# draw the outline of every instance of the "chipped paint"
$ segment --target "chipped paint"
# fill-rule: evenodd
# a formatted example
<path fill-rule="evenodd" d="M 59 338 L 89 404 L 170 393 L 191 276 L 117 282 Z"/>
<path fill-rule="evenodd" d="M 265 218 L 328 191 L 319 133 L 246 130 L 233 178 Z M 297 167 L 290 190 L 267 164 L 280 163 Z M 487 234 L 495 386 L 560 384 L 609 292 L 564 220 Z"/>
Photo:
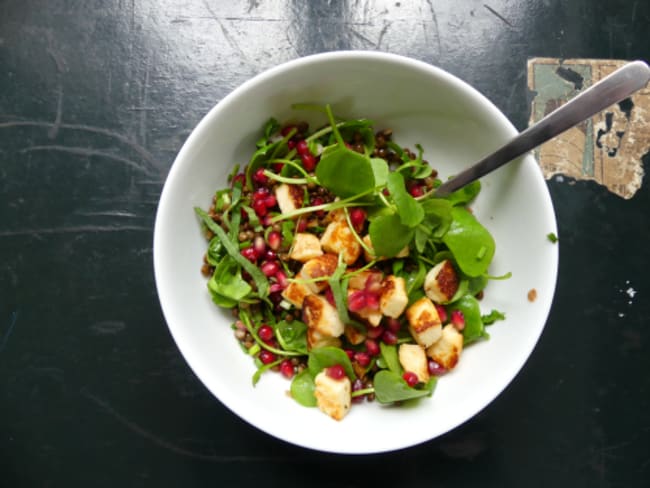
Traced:
<path fill-rule="evenodd" d="M 646 87 L 628 99 L 613 105 L 599 114 L 567 131 L 538 148 L 536 155 L 546 179 L 560 174 L 577 180 L 592 180 L 606 187 L 612 192 L 626 199 L 632 198 L 641 186 L 644 172 L 641 158 L 650 150 L 650 88 Z M 534 58 L 528 61 L 528 87 L 535 94 L 531 108 L 530 124 L 537 122 L 547 114 L 626 63 L 622 60 Z"/>

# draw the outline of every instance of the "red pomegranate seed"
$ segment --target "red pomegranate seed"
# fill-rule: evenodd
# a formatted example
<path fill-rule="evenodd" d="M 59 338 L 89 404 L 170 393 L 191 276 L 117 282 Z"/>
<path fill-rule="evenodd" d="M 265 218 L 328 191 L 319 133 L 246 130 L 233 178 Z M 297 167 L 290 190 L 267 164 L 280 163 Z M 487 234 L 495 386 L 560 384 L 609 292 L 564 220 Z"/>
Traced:
<path fill-rule="evenodd" d="M 260 187 L 255 190 L 253 194 L 253 198 L 254 200 L 263 199 L 268 195 L 270 194 L 270 189 L 266 187 Z"/>
<path fill-rule="evenodd" d="M 354 312 L 358 312 L 366 307 L 366 293 L 361 290 L 360 291 L 356 291 L 349 296 L 348 301 L 348 307 L 350 311 Z"/>
<path fill-rule="evenodd" d="M 295 148 L 298 154 L 301 155 L 310 154 L 309 148 L 308 144 L 306 140 L 301 140 L 296 143 L 296 144 Z"/>
<path fill-rule="evenodd" d="M 401 322 L 397 319 L 391 317 L 387 319 L 386 324 L 387 328 L 393 332 L 396 333 L 401 329 Z"/>
<path fill-rule="evenodd" d="M 293 365 L 289 359 L 286 359 L 280 363 L 280 371 L 283 376 L 288 379 L 291 379 L 294 375 L 295 371 Z"/>
<path fill-rule="evenodd" d="M 266 244 L 263 238 L 263 237 L 259 235 L 255 237 L 253 242 L 253 246 L 258 256 L 259 257 L 265 254 L 266 250 Z"/>
<path fill-rule="evenodd" d="M 347 355 L 350 360 L 352 360 L 354 359 L 355 351 L 351 349 L 345 349 L 344 351 Z"/>
<path fill-rule="evenodd" d="M 450 321 L 454 326 L 456 329 L 460 331 L 464 329 L 465 325 L 465 321 L 463 313 L 459 310 L 452 310 L 450 316 Z"/>
<path fill-rule="evenodd" d="M 372 310 L 374 311 L 379 310 L 379 295 L 367 291 L 365 292 L 366 302 L 366 307 L 368 310 Z"/>
<path fill-rule="evenodd" d="M 270 277 L 276 275 L 280 269 L 280 267 L 277 261 L 265 261 L 260 267 L 265 276 Z"/>
<path fill-rule="evenodd" d="M 276 360 L 276 358 L 275 354 L 267 350 L 263 349 L 264 350 L 260 351 L 259 357 L 260 361 L 264 364 L 268 364 L 271 363 Z"/>
<path fill-rule="evenodd" d="M 324 293 L 325 297 L 330 304 L 331 305 L 335 307 L 336 307 L 336 305 L 332 290 L 328 287 L 325 291 Z"/>
<path fill-rule="evenodd" d="M 367 330 L 366 334 L 369 339 L 376 339 L 382 336 L 383 332 L 384 332 L 384 328 L 380 326 L 375 326 L 377 327 L 369 327 Z"/>
<path fill-rule="evenodd" d="M 354 207 L 349 211 L 350 220 L 355 230 L 358 232 L 362 229 L 366 219 L 366 211 L 359 207 Z"/>
<path fill-rule="evenodd" d="M 429 360 L 428 363 L 428 370 L 431 375 L 439 376 L 445 373 L 446 369 L 433 360 Z"/>
<path fill-rule="evenodd" d="M 267 213 L 268 211 L 266 206 L 264 202 L 264 200 L 254 200 L 252 204 L 252 207 L 255 212 L 258 216 L 259 217 L 264 217 Z"/>
<path fill-rule="evenodd" d="M 282 237 L 279 231 L 272 231 L 268 234 L 267 239 L 267 241 L 269 246 L 273 251 L 277 251 L 280 248 L 282 240 Z"/>
<path fill-rule="evenodd" d="M 306 171 L 312 171 L 315 169 L 316 163 L 316 159 L 312 154 L 308 153 L 301 156 L 302 164 Z"/>
<path fill-rule="evenodd" d="M 275 273 L 275 277 L 277 281 L 277 282 L 283 289 L 287 287 L 289 283 L 287 278 L 285 272 L 281 270 L 279 270 Z"/>
<path fill-rule="evenodd" d="M 287 125 L 281 128 L 280 134 L 284 137 L 286 137 L 292 130 L 296 130 L 298 128 L 294 125 Z"/>
<path fill-rule="evenodd" d="M 277 202 L 275 195 L 271 194 L 272 195 L 268 195 L 264 200 L 264 203 L 267 208 L 272 208 L 276 206 Z"/>
<path fill-rule="evenodd" d="M 342 365 L 338 364 L 336 364 L 326 369 L 326 374 L 331 378 L 338 380 L 344 378 L 346 375 L 345 370 Z"/>
<path fill-rule="evenodd" d="M 234 186 L 235 183 L 239 182 L 242 186 L 245 185 L 246 179 L 245 175 L 242 173 L 238 173 L 240 174 L 235 175 L 232 180 L 232 185 Z"/>
<path fill-rule="evenodd" d="M 296 231 L 299 232 L 304 232 L 307 228 L 307 223 L 308 223 L 306 219 L 299 219 L 296 227 Z"/>
<path fill-rule="evenodd" d="M 272 283 L 269 288 L 270 293 L 277 293 L 282 291 L 285 287 L 278 283 Z"/>
<path fill-rule="evenodd" d="M 274 338 L 274 332 L 272 328 L 268 325 L 264 324 L 265 325 L 261 325 L 258 331 L 258 335 L 263 342 L 268 342 Z"/>
<path fill-rule="evenodd" d="M 257 262 L 258 256 L 258 255 L 254 248 L 253 249 L 252 245 L 241 250 L 241 254 L 247 259 L 253 263 Z"/>
<path fill-rule="evenodd" d="M 269 180 L 268 175 L 267 177 L 264 173 L 265 169 L 263 168 L 258 168 L 255 172 L 253 176 L 253 180 L 257 183 L 261 185 L 265 185 L 268 184 Z"/>
<path fill-rule="evenodd" d="M 277 253 L 272 249 L 267 249 L 264 255 L 265 259 L 269 261 L 272 261 L 277 259 Z"/>
<path fill-rule="evenodd" d="M 284 163 L 274 163 L 273 166 L 273 168 L 276 173 L 280 173 L 282 170 L 284 166 Z"/>
<path fill-rule="evenodd" d="M 381 293 L 381 289 L 382 277 L 381 273 L 371 273 L 366 280 L 365 285 L 365 290 L 372 293 L 379 294 Z"/>
<path fill-rule="evenodd" d="M 415 373 L 410 371 L 406 371 L 403 375 L 403 378 L 410 387 L 414 387 L 418 382 L 418 377 Z"/>
<path fill-rule="evenodd" d="M 398 340 L 397 334 L 391 330 L 387 329 L 383 332 L 382 337 L 382 341 L 389 345 L 393 345 L 397 344 Z"/>
<path fill-rule="evenodd" d="M 370 355 L 366 352 L 361 351 L 357 351 L 354 355 L 354 359 L 360 366 L 365 367 L 369 365 L 371 361 L 371 359 Z"/>
<path fill-rule="evenodd" d="M 371 355 L 371 356 L 375 356 L 380 354 L 380 348 L 378 344 L 375 340 L 371 339 L 366 339 L 365 344 L 367 353 Z"/>
<path fill-rule="evenodd" d="M 291 150 L 295 148 L 297 144 L 296 140 L 292 139 L 289 139 L 287 142 L 287 146 L 289 150 Z"/>
<path fill-rule="evenodd" d="M 420 185 L 413 185 L 409 190 L 410 195 L 415 198 L 424 195 L 424 190 L 422 186 Z"/>
<path fill-rule="evenodd" d="M 448 315 L 446 309 L 441 305 L 436 304 L 435 306 L 440 319 L 443 324 L 447 323 L 448 319 Z"/>
<path fill-rule="evenodd" d="M 352 391 L 355 392 L 361 390 L 365 388 L 365 386 L 362 380 L 358 378 L 352 383 Z M 360 395 L 352 398 L 352 402 L 355 403 L 361 403 L 366 395 Z"/>
<path fill-rule="evenodd" d="M 272 225 L 272 216 L 267 214 L 261 220 L 261 222 L 264 227 L 268 227 Z"/>

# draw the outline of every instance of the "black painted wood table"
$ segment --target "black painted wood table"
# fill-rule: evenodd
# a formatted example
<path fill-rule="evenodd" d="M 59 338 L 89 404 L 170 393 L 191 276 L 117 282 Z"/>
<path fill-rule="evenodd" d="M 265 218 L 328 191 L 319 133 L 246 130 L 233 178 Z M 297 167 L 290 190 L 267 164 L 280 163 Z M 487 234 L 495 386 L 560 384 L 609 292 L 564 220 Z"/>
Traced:
<path fill-rule="evenodd" d="M 470 83 L 492 100 L 520 130 L 527 126 L 534 97 L 544 93 L 542 85 L 531 85 L 530 59 L 648 59 L 650 55 L 650 3 L 630 0 L 414 1 L 171 0 L 1 0 L 0 15 L 0 486 L 367 486 L 373 484 L 408 486 L 649 486 L 650 480 L 650 355 L 648 259 L 650 188 L 642 172 L 650 159 L 643 151 L 636 162 L 638 185 L 624 196 L 591 178 L 554 175 L 548 181 L 559 224 L 560 267 L 556 298 L 543 336 L 525 368 L 500 397 L 469 422 L 438 439 L 399 452 L 362 456 L 323 454 L 288 445 L 249 426 L 222 406 L 193 375 L 169 334 L 156 296 L 152 260 L 153 222 L 164 178 L 184 140 L 203 115 L 232 89 L 259 72 L 293 58 L 319 52 L 347 49 L 376 50 L 403 54 L 443 68 Z M 596 141 L 602 145 L 612 120 Z M 643 119 L 635 129 L 643 134 Z"/>

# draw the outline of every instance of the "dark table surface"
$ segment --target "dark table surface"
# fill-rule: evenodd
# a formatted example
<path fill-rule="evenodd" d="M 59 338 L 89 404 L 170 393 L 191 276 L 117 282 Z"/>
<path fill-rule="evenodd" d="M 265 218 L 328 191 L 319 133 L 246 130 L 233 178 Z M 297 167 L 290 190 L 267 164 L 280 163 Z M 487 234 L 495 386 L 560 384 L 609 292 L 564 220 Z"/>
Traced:
<path fill-rule="evenodd" d="M 559 224 L 560 265 L 557 293 L 545 332 L 525 368 L 500 397 L 472 420 L 442 437 L 404 451 L 370 456 L 341 456 L 300 449 L 259 432 L 225 409 L 194 376 L 169 335 L 156 295 L 152 261 L 153 222 L 164 178 L 185 138 L 202 116 L 234 87 L 265 69 L 306 54 L 343 49 L 381 50 L 406 55 L 440 66 L 477 87 L 522 130 L 528 123 L 531 98 L 526 85 L 526 62 L 530 57 L 640 59 L 650 58 L 650 2 L 626 0 L 354 1 L 226 0 L 0 0 L 0 486 L 365 486 L 380 482 L 387 486 L 650 486 L 650 313 L 648 265 L 650 190 L 648 179 L 631 199 L 623 199 L 594 182 L 548 180 Z"/>

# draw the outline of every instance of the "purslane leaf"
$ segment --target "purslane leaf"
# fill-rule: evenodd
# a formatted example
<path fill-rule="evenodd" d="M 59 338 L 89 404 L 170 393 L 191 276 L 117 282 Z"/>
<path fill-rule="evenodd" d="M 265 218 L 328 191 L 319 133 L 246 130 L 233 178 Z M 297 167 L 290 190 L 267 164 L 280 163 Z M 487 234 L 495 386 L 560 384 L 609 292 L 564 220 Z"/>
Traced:
<path fill-rule="evenodd" d="M 410 195 L 406 189 L 403 176 L 397 172 L 391 172 L 387 178 L 387 187 L 396 206 L 399 217 L 402 224 L 411 228 L 415 227 L 421 222 L 424 217 L 424 208 Z"/>
<path fill-rule="evenodd" d="M 403 248 L 409 244 L 413 237 L 415 230 L 401 223 L 400 217 L 396 214 L 388 214 L 384 215 L 379 215 L 370 222 L 369 229 L 369 234 L 375 254 L 378 256 L 390 258 L 398 254 Z"/>

